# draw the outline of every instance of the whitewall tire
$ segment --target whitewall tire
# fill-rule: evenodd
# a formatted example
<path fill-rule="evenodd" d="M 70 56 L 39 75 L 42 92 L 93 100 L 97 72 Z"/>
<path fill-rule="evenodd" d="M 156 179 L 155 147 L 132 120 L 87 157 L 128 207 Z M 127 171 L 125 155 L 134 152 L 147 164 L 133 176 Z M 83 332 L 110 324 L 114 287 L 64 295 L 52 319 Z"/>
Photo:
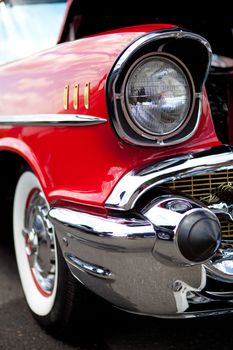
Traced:
<path fill-rule="evenodd" d="M 92 305 L 89 302 L 89 293 L 71 274 L 65 262 L 52 224 L 48 219 L 49 205 L 46 199 L 39 181 L 35 174 L 31 170 L 26 170 L 19 178 L 16 186 L 13 209 L 13 229 L 15 250 L 17 263 L 21 282 L 27 303 L 33 315 L 42 326 L 48 331 L 61 337 L 63 333 L 70 329 L 71 324 L 77 325 L 78 318 L 82 323 L 87 313 L 86 305 Z"/>
<path fill-rule="evenodd" d="M 57 254 L 55 234 L 52 226 L 47 219 L 49 206 L 43 194 L 43 191 L 37 178 L 32 172 L 28 171 L 22 174 L 17 184 L 14 201 L 13 214 L 13 226 L 15 250 L 18 268 L 22 285 L 27 302 L 31 310 L 36 314 L 40 316 L 44 316 L 49 314 L 53 307 L 55 299 L 57 287 L 57 277 L 58 273 Z M 49 244 L 51 244 L 53 252 L 53 260 L 51 267 L 52 273 L 43 279 L 47 272 L 41 271 L 44 265 L 46 265 L 47 261 L 41 261 L 41 256 L 45 255 L 50 249 Z M 51 236 L 50 242 L 47 242 L 49 233 Z M 46 286 L 46 282 L 48 285 L 50 281 L 50 286 Z M 49 230 L 52 232 L 45 232 Z M 45 285 L 43 288 L 43 282 Z"/>

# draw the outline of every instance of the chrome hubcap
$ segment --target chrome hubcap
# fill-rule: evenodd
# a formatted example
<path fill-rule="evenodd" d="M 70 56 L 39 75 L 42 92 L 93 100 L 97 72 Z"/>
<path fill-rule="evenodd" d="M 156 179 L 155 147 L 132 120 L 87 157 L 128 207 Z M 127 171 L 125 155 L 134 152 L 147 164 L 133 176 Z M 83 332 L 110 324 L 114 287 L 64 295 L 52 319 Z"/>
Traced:
<path fill-rule="evenodd" d="M 38 289 L 45 296 L 50 296 L 53 290 L 55 281 L 56 266 L 55 245 L 55 234 L 53 226 L 48 219 L 48 214 L 49 208 L 44 196 L 40 190 L 33 190 L 29 195 L 25 212 L 25 220 L 23 232 L 25 243 L 25 249 L 33 278 Z"/>

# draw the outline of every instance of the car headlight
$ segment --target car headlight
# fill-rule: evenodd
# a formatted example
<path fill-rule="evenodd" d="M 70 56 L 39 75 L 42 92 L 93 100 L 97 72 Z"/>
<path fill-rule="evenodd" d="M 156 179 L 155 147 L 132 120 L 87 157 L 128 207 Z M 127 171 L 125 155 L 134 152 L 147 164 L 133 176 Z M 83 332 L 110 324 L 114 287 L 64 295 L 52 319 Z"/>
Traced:
<path fill-rule="evenodd" d="M 190 84 L 189 74 L 186 68 L 182 64 L 182 67 L 177 63 L 168 57 L 157 55 L 151 55 L 136 63 L 128 75 L 125 84 L 125 98 L 127 110 L 127 118 L 129 123 L 135 132 L 148 138 L 155 139 L 160 137 L 164 138 L 169 137 L 179 131 L 185 123 L 188 118 L 193 98 L 193 93 L 191 90 L 192 84 Z"/>
<path fill-rule="evenodd" d="M 211 61 L 211 49 L 209 43 L 203 38 L 196 34 L 177 28 L 161 31 L 149 32 L 132 42 L 119 56 L 109 72 L 106 83 L 107 106 L 111 124 L 118 137 L 123 141 L 132 145 L 154 147 L 172 146 L 186 141 L 192 137 L 198 129 L 203 113 L 204 84 L 208 75 Z"/>

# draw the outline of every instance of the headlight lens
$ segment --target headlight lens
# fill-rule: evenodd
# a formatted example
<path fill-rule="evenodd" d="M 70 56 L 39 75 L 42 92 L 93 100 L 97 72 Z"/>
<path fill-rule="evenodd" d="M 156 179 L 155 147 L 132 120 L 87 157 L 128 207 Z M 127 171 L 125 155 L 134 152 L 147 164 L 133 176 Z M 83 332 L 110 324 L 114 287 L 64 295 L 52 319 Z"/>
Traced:
<path fill-rule="evenodd" d="M 146 58 L 139 62 L 132 71 L 129 76 L 126 84 L 125 95 L 128 112 L 131 126 L 138 132 L 144 133 L 156 136 L 160 136 L 170 134 L 176 131 L 185 121 L 190 109 L 191 101 L 191 91 L 189 82 L 183 70 L 174 62 L 168 58 L 154 55 Z"/>

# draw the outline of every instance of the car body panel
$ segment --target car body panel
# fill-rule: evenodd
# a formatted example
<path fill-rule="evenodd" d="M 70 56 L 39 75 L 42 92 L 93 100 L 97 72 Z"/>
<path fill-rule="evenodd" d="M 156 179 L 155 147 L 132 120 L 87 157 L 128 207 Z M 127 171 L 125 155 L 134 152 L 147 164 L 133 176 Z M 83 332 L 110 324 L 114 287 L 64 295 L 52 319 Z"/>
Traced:
<path fill-rule="evenodd" d="M 230 134 L 225 126 L 231 126 L 224 113 L 225 99 L 220 97 L 220 107 L 213 123 L 211 107 L 213 112 L 217 109 L 210 98 L 210 88 L 219 105 L 218 87 L 219 69 L 210 71 L 212 55 L 211 45 L 204 37 L 174 25 L 162 24 L 143 24 L 118 29 L 121 23 L 141 23 L 151 15 L 114 18 L 104 12 L 96 16 L 89 13 L 86 0 L 68 0 L 63 26 L 56 46 L 21 60 L 0 66 L 0 163 L 2 167 L 0 192 L 3 199 L 1 203 L 4 230 L 12 227 L 12 212 L 14 242 L 21 281 L 29 307 L 41 324 L 48 330 L 56 324 L 64 330 L 62 320 L 65 311 L 67 315 L 65 322 L 73 322 L 72 313 L 80 309 L 73 306 L 76 301 L 83 304 L 77 293 L 80 286 L 77 281 L 114 305 L 127 311 L 140 314 L 167 317 L 185 317 L 232 312 L 233 291 L 232 287 L 233 277 L 232 241 L 233 233 L 233 148 L 217 135 Z M 220 76 L 226 86 L 226 76 L 232 84 L 231 68 L 225 67 Z M 83 324 L 83 316 L 78 312 L 78 316 Z M 85 302 L 81 308 L 86 312 Z M 0 3 L 6 8 L 9 3 Z M 229 103 L 229 118 L 232 107 Z"/>
<path fill-rule="evenodd" d="M 46 195 L 49 202 L 58 199 L 73 200 L 79 203 L 98 206 L 102 206 L 116 184 L 123 175 L 131 169 L 141 167 L 153 161 L 174 155 L 203 150 L 220 143 L 215 134 L 208 103 L 205 94 L 203 100 L 203 110 L 200 124 L 192 138 L 174 147 L 167 147 L 158 149 L 151 147 L 140 147 L 127 144 L 120 140 L 115 134 L 111 126 L 106 106 L 105 87 L 106 79 L 113 64 L 121 52 L 133 41 L 150 31 L 163 30 L 166 25 L 145 25 L 114 31 L 59 45 L 55 48 L 21 61 L 1 66 L 0 71 L 1 80 L 0 93 L 0 116 L 15 115 L 28 115 L 28 126 L 4 126 L 0 131 L 0 144 L 1 150 L 9 149 L 21 155 L 25 158 L 39 176 Z M 36 126 L 30 125 L 30 120 L 37 114 L 72 114 L 96 116 L 106 119 L 107 123 L 90 126 L 69 126 L 69 128 L 62 126 Z M 78 110 L 74 109 L 73 102 L 73 88 L 75 84 L 79 84 L 79 105 Z M 88 109 L 84 105 L 84 88 L 87 81 L 90 85 L 90 99 Z M 63 105 L 63 94 L 65 85 L 69 85 L 69 105 L 66 111 Z"/>

